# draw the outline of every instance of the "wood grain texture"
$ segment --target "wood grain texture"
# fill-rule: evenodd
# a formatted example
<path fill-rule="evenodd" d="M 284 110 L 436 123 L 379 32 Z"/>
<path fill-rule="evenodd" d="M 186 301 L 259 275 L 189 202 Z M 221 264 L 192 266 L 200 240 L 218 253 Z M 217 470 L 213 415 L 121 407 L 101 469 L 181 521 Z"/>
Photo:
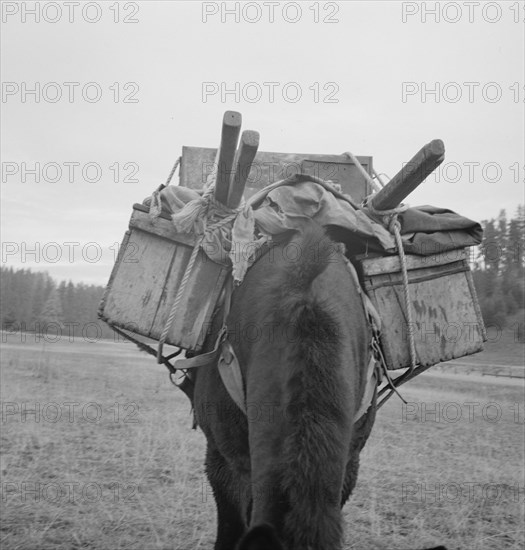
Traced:
<path fill-rule="evenodd" d="M 430 365 L 482 351 L 486 335 L 474 288 L 469 283 L 470 270 L 465 259 L 450 262 L 445 257 L 440 264 L 435 257 L 430 265 L 425 257 L 408 256 L 410 298 L 412 310 L 412 328 L 418 364 Z M 360 268 L 366 291 L 382 317 L 383 322 L 381 336 L 383 351 L 390 370 L 410 367 L 410 359 L 408 343 L 408 326 L 401 273 L 396 265 L 392 271 L 394 257 L 362 261 Z"/>
<path fill-rule="evenodd" d="M 410 255 L 405 255 L 407 268 L 409 270 L 438 266 L 463 260 L 467 258 L 467 252 L 463 249 L 458 249 L 428 256 Z M 366 275 L 376 275 L 386 273 L 401 272 L 401 266 L 398 254 L 390 256 L 366 259 L 360 260 L 360 264 L 363 271 Z"/>
<path fill-rule="evenodd" d="M 351 195 L 355 202 L 360 202 L 371 193 L 368 183 L 353 163 L 345 155 L 291 154 L 258 151 L 256 155 L 246 182 L 244 196 L 248 198 L 261 189 L 270 184 L 283 179 L 294 174 L 303 172 L 312 175 L 340 184 L 344 193 Z M 202 189 L 215 164 L 216 149 L 184 146 L 182 153 L 182 159 L 180 167 L 180 185 L 196 189 Z M 358 156 L 358 160 L 370 174 L 372 169 L 372 157 Z"/>
<path fill-rule="evenodd" d="M 372 206 L 378 210 L 386 210 L 395 208 L 419 185 L 425 180 L 427 176 L 435 170 L 443 161 L 445 151 L 443 141 L 436 139 L 427 144 L 420 150 L 414 156 L 371 200 Z"/>
<path fill-rule="evenodd" d="M 216 200 L 225 205 L 227 204 L 228 195 L 232 178 L 234 159 L 242 122 L 242 115 L 234 111 L 226 111 L 223 117 L 220 145 L 216 157 L 216 179 L 214 196 Z"/>
<path fill-rule="evenodd" d="M 151 219 L 147 213 L 134 208 L 130 223 L 130 230 L 126 233 L 99 311 L 100 317 L 117 326 L 156 340 L 160 338 L 193 249 L 195 238 L 176 233 L 170 221 L 162 218 Z M 179 309 L 166 340 L 169 344 L 196 351 L 201 351 L 205 336 L 205 328 L 209 323 L 229 269 L 212 261 L 200 250 L 180 303 Z"/>
<path fill-rule="evenodd" d="M 235 173 L 230 188 L 226 205 L 230 208 L 237 208 L 241 201 L 249 174 L 256 154 L 259 146 L 260 137 L 258 132 L 247 130 L 242 133 L 239 148 L 235 161 Z"/>
<path fill-rule="evenodd" d="M 134 208 L 129 225 L 130 229 L 140 229 L 148 233 L 182 244 L 192 247 L 195 242 L 195 238 L 192 234 L 188 234 L 177 232 L 170 219 L 160 217 L 156 218 L 152 218 L 146 213 L 138 209 Z"/>
<path fill-rule="evenodd" d="M 149 336 L 155 320 L 175 250 L 173 243 L 166 239 L 159 238 L 148 233 L 137 229 L 132 229 L 124 246 L 133 251 L 129 258 L 122 257 L 114 266 L 111 285 L 105 302 L 104 313 L 107 319 L 118 326 L 126 328 L 132 326 L 134 331 L 145 336 Z M 184 247 L 189 251 L 188 258 L 191 253 L 191 247 Z"/>

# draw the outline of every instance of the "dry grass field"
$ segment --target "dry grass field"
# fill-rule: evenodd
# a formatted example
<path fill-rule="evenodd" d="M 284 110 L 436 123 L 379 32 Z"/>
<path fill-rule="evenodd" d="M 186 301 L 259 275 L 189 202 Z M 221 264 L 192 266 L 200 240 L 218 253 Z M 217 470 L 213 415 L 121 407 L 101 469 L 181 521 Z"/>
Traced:
<path fill-rule="evenodd" d="M 1 434 L 1 546 L 2 550 L 27 549 L 212 549 L 215 527 L 214 503 L 203 473 L 204 438 L 201 432 L 191 430 L 191 418 L 187 398 L 169 383 L 165 369 L 129 344 L 75 342 L 35 343 L 30 335 L 24 344 L 17 335 L 2 343 L 1 399 L 2 405 Z M 360 478 L 352 500 L 345 508 L 347 549 L 409 549 L 445 543 L 450 549 L 522 549 L 524 545 L 524 381 L 427 374 L 404 386 L 403 394 L 409 403 L 404 407 L 399 399 L 393 397 L 380 412 L 371 438 L 362 454 Z M 499 349 L 495 356 L 498 363 L 515 360 Z"/>

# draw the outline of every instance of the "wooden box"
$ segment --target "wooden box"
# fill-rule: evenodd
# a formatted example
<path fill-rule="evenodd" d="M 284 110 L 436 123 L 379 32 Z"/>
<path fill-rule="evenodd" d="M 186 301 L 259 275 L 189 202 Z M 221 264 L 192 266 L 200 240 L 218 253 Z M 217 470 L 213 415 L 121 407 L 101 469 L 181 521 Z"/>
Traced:
<path fill-rule="evenodd" d="M 136 204 L 116 262 L 99 309 L 99 316 L 107 323 L 159 341 L 193 249 L 194 241 L 193 237 L 176 232 L 169 217 L 150 218 L 147 207 Z M 200 351 L 218 298 L 230 269 L 211 261 L 201 249 L 197 257 L 176 315 L 167 336 L 166 343 L 194 351 Z M 202 263 L 206 263 L 206 269 L 201 269 Z"/>
<path fill-rule="evenodd" d="M 133 213 L 99 310 L 100 318 L 112 325 L 159 341 L 194 246 L 194 237 L 176 233 L 169 217 L 150 218 L 147 207 L 134 205 Z M 310 155 L 258 152 L 251 166 L 244 194 L 246 198 L 269 184 L 300 172 L 331 180 L 341 185 L 343 192 L 350 194 L 355 201 L 361 201 L 372 192 L 367 181 L 346 155 Z M 219 296 L 230 268 L 215 263 L 200 251 L 191 274 L 176 316 L 167 336 L 166 343 L 200 353 Z M 184 147 L 180 168 L 179 185 L 201 190 L 214 167 L 218 149 L 191 147 Z M 366 171 L 372 174 L 372 157 L 357 157 Z"/>
<path fill-rule="evenodd" d="M 412 328 L 418 365 L 427 366 L 482 351 L 486 334 L 465 250 L 455 250 L 430 256 L 406 255 L 412 313 Z M 398 369 L 410 366 L 408 327 L 399 256 L 362 259 L 357 262 L 364 287 L 382 318 L 381 344 L 389 369 Z"/>
<path fill-rule="evenodd" d="M 373 192 L 369 184 L 356 166 L 347 155 L 300 154 L 296 153 L 289 154 L 259 151 L 256 155 L 247 178 L 244 197 L 248 198 L 256 192 L 270 184 L 283 179 L 297 173 L 303 173 L 332 181 L 341 186 L 342 192 L 350 195 L 354 201 L 359 203 Z M 180 172 L 180 185 L 201 190 L 214 166 L 217 150 L 210 148 L 188 147 L 184 146 L 183 151 Z M 358 160 L 366 171 L 372 176 L 372 156 L 357 156 Z"/>

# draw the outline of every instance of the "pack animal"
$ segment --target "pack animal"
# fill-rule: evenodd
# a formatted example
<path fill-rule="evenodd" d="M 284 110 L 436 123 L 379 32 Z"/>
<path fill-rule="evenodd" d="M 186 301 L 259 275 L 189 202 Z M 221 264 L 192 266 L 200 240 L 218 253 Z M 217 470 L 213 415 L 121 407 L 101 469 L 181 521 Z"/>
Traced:
<path fill-rule="evenodd" d="M 311 222 L 290 239 L 273 248 L 255 263 L 233 295 L 231 310 L 227 320 L 231 341 L 241 367 L 246 398 L 246 415 L 237 407 L 224 387 L 217 368 L 198 368 L 195 380 L 194 403 L 197 422 L 207 437 L 206 471 L 216 502 L 218 523 L 215 550 L 337 550 L 343 547 L 342 508 L 356 485 L 360 453 L 370 433 L 375 417 L 375 399 L 366 414 L 354 422 L 365 388 L 366 368 L 369 362 L 371 334 L 358 288 L 349 273 L 341 246 L 331 240 L 319 226 Z"/>

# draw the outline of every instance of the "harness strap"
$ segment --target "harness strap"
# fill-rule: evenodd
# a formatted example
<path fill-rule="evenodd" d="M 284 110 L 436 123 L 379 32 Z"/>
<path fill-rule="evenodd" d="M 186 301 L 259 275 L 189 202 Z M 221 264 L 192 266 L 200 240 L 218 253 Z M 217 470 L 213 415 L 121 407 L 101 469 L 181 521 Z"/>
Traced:
<path fill-rule="evenodd" d="M 354 423 L 356 423 L 368 410 L 372 404 L 374 395 L 379 381 L 378 377 L 377 366 L 378 364 L 374 355 L 372 353 L 367 370 L 367 376 L 365 390 L 361 402 L 361 404 L 354 417 Z"/>
<path fill-rule="evenodd" d="M 223 344 L 218 363 L 219 374 L 230 396 L 245 415 L 247 415 L 246 398 L 242 374 L 239 362 L 230 341 L 226 340 Z"/>
<path fill-rule="evenodd" d="M 178 370 L 184 370 L 188 369 L 214 365 L 217 361 L 221 350 L 221 346 L 225 339 L 227 331 L 225 326 L 223 326 L 216 340 L 215 345 L 212 351 L 189 358 L 178 359 L 175 363 L 174 368 Z"/>
<path fill-rule="evenodd" d="M 245 392 L 242 373 L 238 359 L 230 342 L 225 338 L 218 349 L 217 344 L 214 351 L 209 353 L 210 359 L 203 364 L 208 365 L 215 360 L 214 352 L 218 354 L 218 367 L 221 378 L 231 398 L 243 412 L 247 415 Z M 378 342 L 373 338 L 371 344 L 372 353 L 367 367 L 365 387 L 361 402 L 354 418 L 354 423 L 361 419 L 369 409 L 372 404 L 378 383 L 381 378 L 380 364 L 374 350 L 374 346 Z M 381 318 L 367 295 L 362 291 L 357 274 L 354 267 L 349 260 L 345 259 L 347 268 L 352 276 L 359 294 L 362 300 L 364 310 L 373 329 L 374 335 L 378 333 L 381 325 Z M 229 309 L 229 303 L 231 299 L 231 292 L 225 295 L 225 311 Z M 182 363 L 189 360 L 180 360 L 176 363 Z M 196 359 L 203 356 L 198 356 L 192 359 Z"/>
<path fill-rule="evenodd" d="M 345 264 L 353 279 L 357 290 L 361 298 L 364 310 L 368 321 L 372 329 L 372 339 L 370 345 L 371 351 L 371 355 L 367 369 L 365 387 L 360 406 L 354 417 L 354 423 L 358 421 L 368 410 L 372 404 L 377 387 L 381 380 L 381 371 L 382 365 L 380 359 L 375 351 L 379 344 L 378 340 L 381 328 L 382 321 L 380 316 L 367 294 L 362 290 L 356 270 L 352 263 L 346 258 Z"/>
<path fill-rule="evenodd" d="M 230 311 L 232 294 L 232 280 L 230 276 L 225 283 L 223 302 L 223 324 L 216 339 L 215 345 L 212 351 L 190 358 L 180 359 L 175 362 L 175 369 L 188 369 L 200 367 L 214 367 L 216 364 L 223 383 L 228 393 L 233 400 L 242 411 L 247 414 L 245 393 L 242 374 L 238 360 L 232 345 L 227 338 L 227 328 L 226 321 Z"/>

